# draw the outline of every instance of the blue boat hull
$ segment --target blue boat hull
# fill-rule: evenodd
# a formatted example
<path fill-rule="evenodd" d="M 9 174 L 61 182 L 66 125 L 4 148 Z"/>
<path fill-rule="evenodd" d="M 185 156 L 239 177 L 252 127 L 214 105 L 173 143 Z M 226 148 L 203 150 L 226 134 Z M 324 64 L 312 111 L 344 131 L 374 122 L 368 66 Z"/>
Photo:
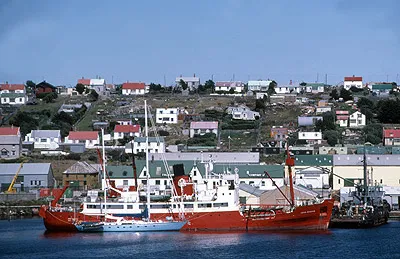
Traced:
<path fill-rule="evenodd" d="M 157 222 L 151 222 L 139 221 L 137 222 L 124 222 L 119 224 L 117 223 L 90 223 L 92 224 L 87 223 L 77 224 L 76 227 L 79 232 L 146 232 L 169 231 L 179 231 L 186 223 L 186 221 Z"/>

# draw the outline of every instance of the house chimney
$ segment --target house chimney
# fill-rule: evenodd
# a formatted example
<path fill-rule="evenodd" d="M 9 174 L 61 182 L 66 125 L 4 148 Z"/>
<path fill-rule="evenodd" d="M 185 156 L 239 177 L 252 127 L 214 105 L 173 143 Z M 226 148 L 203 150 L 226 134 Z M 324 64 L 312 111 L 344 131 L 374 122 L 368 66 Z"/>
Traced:
<path fill-rule="evenodd" d="M 292 81 L 291 79 L 289 84 L 292 85 Z"/>
<path fill-rule="evenodd" d="M 195 72 L 193 76 L 194 77 L 196 77 Z"/>

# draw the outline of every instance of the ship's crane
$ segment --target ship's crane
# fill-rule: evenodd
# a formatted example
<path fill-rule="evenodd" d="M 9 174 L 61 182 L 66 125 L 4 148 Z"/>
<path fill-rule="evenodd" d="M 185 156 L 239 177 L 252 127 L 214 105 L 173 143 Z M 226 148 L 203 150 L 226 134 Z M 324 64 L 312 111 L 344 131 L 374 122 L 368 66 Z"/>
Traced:
<path fill-rule="evenodd" d="M 6 192 L 7 193 L 16 193 L 16 189 L 14 188 L 14 184 L 16 183 L 18 176 L 23 166 L 24 162 L 22 162 L 19 167 L 16 173 L 13 178 L 13 179 L 8 188 Z"/>

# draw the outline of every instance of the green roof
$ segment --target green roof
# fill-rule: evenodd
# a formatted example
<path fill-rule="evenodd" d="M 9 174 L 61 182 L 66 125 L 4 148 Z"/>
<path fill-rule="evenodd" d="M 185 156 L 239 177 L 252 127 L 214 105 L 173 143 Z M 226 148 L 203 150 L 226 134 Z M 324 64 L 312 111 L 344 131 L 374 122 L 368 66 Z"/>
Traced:
<path fill-rule="evenodd" d="M 267 171 L 272 178 L 282 178 L 284 175 L 284 165 L 269 165 L 249 164 L 251 165 L 239 164 L 235 165 L 231 164 L 214 164 L 214 173 L 220 174 L 229 172 L 234 173 L 236 168 L 236 170 L 240 178 L 255 178 L 266 177 L 264 172 Z M 133 170 L 132 166 L 106 166 L 106 169 L 111 179 L 133 178 Z M 149 162 L 150 172 L 150 178 L 167 178 L 167 173 L 163 161 L 155 161 Z M 188 175 L 195 165 L 194 161 L 168 161 L 168 166 L 170 167 L 170 171 L 173 175 L 173 165 L 180 164 L 184 165 L 185 174 Z M 145 160 L 136 160 L 136 167 L 138 179 L 140 174 L 145 166 Z M 197 168 L 204 177 L 205 174 L 205 166 L 200 163 L 197 163 Z"/>
<path fill-rule="evenodd" d="M 25 97 L 25 94 L 23 93 L 3 93 L 2 92 L 1 97 L 9 97 L 14 98 L 21 97 Z"/>
<path fill-rule="evenodd" d="M 373 90 L 392 90 L 393 86 L 392 84 L 373 84 L 371 88 Z"/>
<path fill-rule="evenodd" d="M 295 166 L 332 166 L 333 164 L 333 156 L 331 155 L 296 155 L 295 158 Z"/>

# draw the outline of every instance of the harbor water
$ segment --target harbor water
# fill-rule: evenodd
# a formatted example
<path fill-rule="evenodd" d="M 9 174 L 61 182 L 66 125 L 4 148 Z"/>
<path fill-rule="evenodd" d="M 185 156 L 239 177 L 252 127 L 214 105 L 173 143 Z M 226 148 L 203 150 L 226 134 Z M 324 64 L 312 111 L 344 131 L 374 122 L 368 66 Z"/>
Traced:
<path fill-rule="evenodd" d="M 28 219 L 0 220 L 0 258 L 190 258 L 329 258 L 400 258 L 400 238 L 396 238 L 400 232 L 400 221 L 391 221 L 386 225 L 371 229 L 336 229 L 319 232 L 266 232 L 244 233 L 190 233 L 170 232 L 136 233 L 50 233 L 46 232 L 41 218 Z"/>

